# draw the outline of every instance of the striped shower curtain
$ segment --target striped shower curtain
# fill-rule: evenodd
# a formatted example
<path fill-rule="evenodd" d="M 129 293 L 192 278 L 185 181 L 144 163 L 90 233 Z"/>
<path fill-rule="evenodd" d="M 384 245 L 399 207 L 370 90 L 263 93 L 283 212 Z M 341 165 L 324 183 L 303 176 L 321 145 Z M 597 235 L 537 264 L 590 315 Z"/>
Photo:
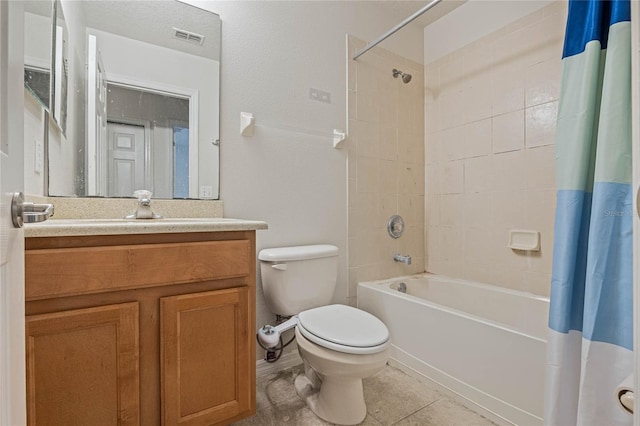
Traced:
<path fill-rule="evenodd" d="M 570 0 L 563 56 L 563 68 L 556 138 L 557 196 L 545 400 L 545 425 L 632 425 L 632 417 L 616 404 L 615 388 L 633 373 L 633 337 L 631 147 L 631 38 L 630 5 L 628 0 Z"/>

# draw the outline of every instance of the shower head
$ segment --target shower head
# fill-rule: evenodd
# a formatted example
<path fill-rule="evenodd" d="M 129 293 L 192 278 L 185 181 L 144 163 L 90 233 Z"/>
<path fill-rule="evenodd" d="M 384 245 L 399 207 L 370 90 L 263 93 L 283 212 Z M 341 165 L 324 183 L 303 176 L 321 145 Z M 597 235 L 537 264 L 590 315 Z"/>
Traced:
<path fill-rule="evenodd" d="M 399 76 L 401 76 L 403 82 L 406 84 L 410 82 L 412 78 L 411 74 L 405 73 L 399 70 L 395 69 L 393 69 L 392 73 L 394 78 L 396 78 Z"/>

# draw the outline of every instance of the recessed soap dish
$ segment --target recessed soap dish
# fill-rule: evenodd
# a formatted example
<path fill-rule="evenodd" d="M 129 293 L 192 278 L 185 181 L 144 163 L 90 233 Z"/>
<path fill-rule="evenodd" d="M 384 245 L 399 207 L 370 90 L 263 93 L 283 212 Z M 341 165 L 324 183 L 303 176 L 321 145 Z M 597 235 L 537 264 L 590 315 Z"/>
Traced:
<path fill-rule="evenodd" d="M 509 242 L 508 246 L 513 250 L 532 251 L 540 251 L 540 234 L 538 231 L 522 230 L 509 230 Z"/>

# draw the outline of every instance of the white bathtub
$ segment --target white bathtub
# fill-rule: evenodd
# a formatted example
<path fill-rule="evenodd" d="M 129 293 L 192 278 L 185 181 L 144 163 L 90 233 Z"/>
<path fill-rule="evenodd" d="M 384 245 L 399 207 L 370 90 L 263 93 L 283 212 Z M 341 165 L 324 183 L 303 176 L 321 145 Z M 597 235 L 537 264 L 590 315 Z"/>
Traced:
<path fill-rule="evenodd" d="M 379 317 L 389 328 L 392 341 L 392 358 L 458 394 L 475 405 L 509 422 L 519 425 L 542 425 L 547 329 L 549 299 L 531 294 L 435 275 L 425 274 L 381 281 L 359 283 L 357 298 L 358 307 Z M 397 291 L 400 282 L 406 283 L 407 294 Z"/>

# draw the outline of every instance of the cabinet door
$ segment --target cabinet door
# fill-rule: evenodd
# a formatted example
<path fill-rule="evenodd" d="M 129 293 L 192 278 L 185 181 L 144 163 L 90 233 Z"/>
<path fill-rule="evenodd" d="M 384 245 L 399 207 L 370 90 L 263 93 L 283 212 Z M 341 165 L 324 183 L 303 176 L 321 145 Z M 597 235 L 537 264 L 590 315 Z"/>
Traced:
<path fill-rule="evenodd" d="M 164 425 L 209 425 L 226 422 L 230 419 L 253 413 L 255 409 L 255 355 L 251 351 L 251 340 L 254 335 L 249 333 L 249 295 L 247 286 L 230 289 L 161 298 L 161 314 L 162 416 Z"/>
<path fill-rule="evenodd" d="M 139 385 L 138 302 L 36 315 L 26 316 L 27 384 L 27 419 L 29 425 L 139 425 Z"/>

